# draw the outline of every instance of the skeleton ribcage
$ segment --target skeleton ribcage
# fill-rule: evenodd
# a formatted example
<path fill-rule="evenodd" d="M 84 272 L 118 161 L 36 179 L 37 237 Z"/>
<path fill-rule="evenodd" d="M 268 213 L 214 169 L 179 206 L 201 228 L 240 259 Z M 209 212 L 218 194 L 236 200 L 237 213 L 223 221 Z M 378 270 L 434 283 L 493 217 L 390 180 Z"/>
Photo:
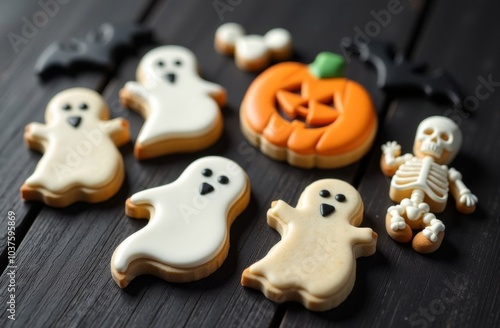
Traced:
<path fill-rule="evenodd" d="M 399 167 L 392 179 L 390 186 L 398 190 L 406 190 L 419 189 L 425 192 L 426 195 L 437 203 L 442 203 L 446 202 L 448 194 L 448 183 L 447 174 L 448 170 L 446 166 L 441 166 L 435 163 L 432 157 L 418 158 L 414 157 Z"/>

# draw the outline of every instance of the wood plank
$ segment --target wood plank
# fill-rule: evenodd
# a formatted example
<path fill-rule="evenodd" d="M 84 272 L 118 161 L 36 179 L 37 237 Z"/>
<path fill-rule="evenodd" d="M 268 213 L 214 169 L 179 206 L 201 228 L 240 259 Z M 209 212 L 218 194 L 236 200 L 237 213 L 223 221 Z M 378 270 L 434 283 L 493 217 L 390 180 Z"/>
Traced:
<path fill-rule="evenodd" d="M 401 327 L 405 326 L 426 327 L 430 326 L 497 327 L 500 321 L 498 312 L 499 302 L 497 295 L 500 288 L 497 272 L 500 247 L 498 226 L 500 219 L 497 211 L 500 198 L 500 177 L 497 172 L 500 159 L 500 146 L 497 141 L 500 116 L 497 106 L 500 94 L 492 91 L 487 99 L 479 101 L 479 107 L 469 118 L 463 118 L 460 127 L 464 136 L 464 142 L 459 155 L 453 164 L 463 175 L 465 184 L 479 197 L 479 207 L 473 215 L 463 215 L 455 210 L 454 200 L 450 200 L 446 211 L 437 216 L 446 224 L 446 235 L 441 249 L 434 254 L 423 256 L 413 251 L 410 245 L 399 245 L 388 237 L 385 231 L 384 221 L 387 208 L 393 204 L 388 197 L 390 180 L 382 175 L 379 167 L 380 151 L 375 151 L 360 184 L 360 191 L 365 202 L 365 223 L 379 233 L 376 255 L 358 262 L 358 278 L 353 293 L 364 295 L 354 312 L 350 303 L 330 312 L 319 314 L 310 313 L 294 305 L 284 318 L 283 326 L 310 327 L 330 326 L 333 322 L 340 326 L 348 326 Z M 486 78 L 491 74 L 494 81 L 500 81 L 499 49 L 489 41 L 498 37 L 500 31 L 493 4 L 487 1 L 471 2 L 439 1 L 431 12 L 414 54 L 415 59 L 430 63 L 432 67 L 445 66 L 458 80 L 465 91 L 465 96 L 477 97 L 475 89 L 480 85 L 478 77 Z M 411 152 L 416 128 L 421 119 L 433 115 L 442 115 L 448 107 L 434 105 L 424 100 L 406 99 L 393 103 L 382 125 L 376 146 L 393 139 L 401 143 L 403 151 Z M 456 116 L 452 110 L 447 115 Z"/>
<path fill-rule="evenodd" d="M 246 89 L 256 75 L 237 71 L 233 59 L 217 55 L 213 49 L 213 35 L 220 22 L 211 2 L 204 1 L 192 2 L 170 1 L 146 21 L 155 28 L 159 43 L 178 44 L 189 47 L 197 54 L 204 78 L 228 87 L 229 105 L 224 109 L 225 129 L 222 139 L 214 147 L 198 153 L 170 156 L 138 163 L 133 157 L 131 146 L 123 148 L 127 177 L 124 187 L 109 201 L 96 205 L 79 204 L 60 210 L 43 207 L 18 251 L 18 266 L 20 287 L 18 293 L 19 326 L 39 323 L 44 325 L 151 326 L 214 326 L 260 326 L 280 323 L 283 310 L 268 300 L 261 293 L 241 287 L 239 282 L 242 270 L 264 256 L 279 239 L 279 235 L 267 226 L 265 215 L 271 201 L 280 198 L 294 205 L 302 191 L 310 183 L 320 178 L 333 177 L 353 181 L 360 164 L 337 170 L 302 170 L 272 161 L 249 146 L 243 138 L 239 129 L 238 108 Z M 134 192 L 173 181 L 191 161 L 199 157 L 210 154 L 226 156 L 238 162 L 248 173 L 252 182 L 252 199 L 249 207 L 235 222 L 231 230 L 231 246 L 228 258 L 221 268 L 211 276 L 198 282 L 186 284 L 171 284 L 149 276 L 139 277 L 123 292 L 112 281 L 109 271 L 109 262 L 114 248 L 123 240 L 146 224 L 126 217 L 123 211 L 124 200 Z M 307 62 L 312 61 L 317 52 L 324 50 L 339 51 L 340 38 L 354 35 L 353 28 L 374 20 L 370 13 L 371 8 L 385 9 L 387 1 L 379 1 L 374 5 L 333 1 L 321 6 L 312 6 L 306 1 L 296 1 L 292 7 L 287 1 L 263 2 L 243 2 L 225 15 L 226 21 L 235 21 L 243 23 L 250 33 L 263 33 L 272 27 L 281 26 L 290 29 L 295 38 L 297 57 Z M 132 135 L 136 136 L 143 120 L 134 113 L 124 112 L 116 105 L 118 90 L 125 82 L 134 78 L 138 58 L 131 58 L 125 62 L 123 67 L 104 93 L 115 114 L 126 116 L 131 122 Z M 395 23 L 382 30 L 382 36 L 397 40 L 399 46 L 404 46 L 410 29 L 417 16 L 419 8 L 406 7 L 401 13 L 392 17 Z M 347 73 L 368 86 L 374 96 L 377 108 L 381 107 L 383 98 L 373 85 L 374 77 L 354 62 Z M 5 292 L 5 284 L 3 279 L 0 290 Z M 321 38 L 325 43 L 316 42 Z"/>
<path fill-rule="evenodd" d="M 0 67 L 1 74 L 0 79 L 0 103 L 2 107 L 0 114 L 0 174 L 2 181 L 0 188 L 0 205 L 6 212 L 10 210 L 16 213 L 17 238 L 19 242 L 42 207 L 36 203 L 25 203 L 21 200 L 19 189 L 27 177 L 31 175 L 41 155 L 36 152 L 28 150 L 23 141 L 24 127 L 31 122 L 43 122 L 45 109 L 48 102 L 55 94 L 64 89 L 77 86 L 97 89 L 105 79 L 106 75 L 101 72 L 86 72 L 73 76 L 60 76 L 46 82 L 40 81 L 34 72 L 34 66 L 39 54 L 52 42 L 58 40 L 67 40 L 71 38 L 84 36 L 90 29 L 94 29 L 104 22 L 118 23 L 123 22 L 132 22 L 140 18 L 142 11 L 148 7 L 148 3 L 138 4 L 132 0 L 120 3 L 126 9 L 112 14 L 96 9 L 102 6 L 102 1 L 93 0 L 84 2 L 73 1 L 61 6 L 58 11 L 45 26 L 39 28 L 34 37 L 26 44 L 20 45 L 19 52 L 15 53 L 7 38 L 2 38 L 0 45 L 2 52 L 7 51 Z M 21 33 L 23 24 L 21 17 L 29 17 L 41 10 L 38 2 L 32 2 L 30 6 L 25 5 L 14 14 L 8 30 Z M 5 260 L 6 230 L 0 231 L 0 248 L 2 264 Z M 0 225 L 6 224 L 7 216 L 1 215 Z M 118 2 L 110 1 L 108 5 L 113 6 Z"/>

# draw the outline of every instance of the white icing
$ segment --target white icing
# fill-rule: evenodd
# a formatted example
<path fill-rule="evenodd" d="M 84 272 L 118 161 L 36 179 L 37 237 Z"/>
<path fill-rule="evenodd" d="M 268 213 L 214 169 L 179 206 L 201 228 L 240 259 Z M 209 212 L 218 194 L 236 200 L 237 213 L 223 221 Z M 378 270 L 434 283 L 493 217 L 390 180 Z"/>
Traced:
<path fill-rule="evenodd" d="M 219 108 L 212 96 L 225 92 L 222 86 L 201 79 L 197 73 L 197 62 L 193 53 L 184 47 L 176 46 L 162 46 L 152 50 L 143 57 L 139 65 L 138 74 L 138 82 L 128 82 L 124 88 L 147 103 L 145 117 L 145 122 L 137 138 L 139 144 L 146 145 L 161 141 L 178 138 L 198 137 L 207 134 L 216 126 L 219 113 Z M 174 74 L 175 78 L 174 84 L 167 79 L 167 74 Z M 163 62 L 163 66 L 159 66 L 159 62 Z"/>
<path fill-rule="evenodd" d="M 108 117 L 108 110 L 101 96 L 93 90 L 82 88 L 71 88 L 58 93 L 49 103 L 46 110 L 46 125 L 32 122 L 29 126 L 29 130 L 33 137 L 44 144 L 44 154 L 32 175 L 26 180 L 26 184 L 32 187 L 42 188 L 54 193 L 60 194 L 74 187 L 99 188 L 111 182 L 122 164 L 122 157 L 110 136 L 125 129 L 122 125 L 122 119 L 115 119 L 108 121 L 102 120 Z M 75 128 L 68 121 L 69 117 L 80 118 L 79 125 Z M 84 102 L 88 108 L 84 109 L 78 108 Z M 65 104 L 71 105 L 71 109 L 62 109 Z"/>
<path fill-rule="evenodd" d="M 419 189 L 425 192 L 425 194 L 438 203 L 446 203 L 448 195 L 448 190 L 447 169 L 443 169 L 443 167 L 435 163 L 432 157 L 427 156 L 422 159 L 415 157 L 401 165 L 393 177 L 390 186 L 397 190 L 408 190 Z"/>
<path fill-rule="evenodd" d="M 302 193 L 295 208 L 282 201 L 278 201 L 268 212 L 268 223 L 280 232 L 282 239 L 269 252 L 264 258 L 250 266 L 249 272 L 260 281 L 265 281 L 265 286 L 271 286 L 275 293 L 288 296 L 296 293 L 302 296 L 310 294 L 320 301 L 335 295 L 342 301 L 350 292 L 354 283 L 346 283 L 351 279 L 355 279 L 356 257 L 374 254 L 376 241 L 370 228 L 358 228 L 362 220 L 362 200 L 357 190 L 345 182 L 334 179 L 324 179 L 313 182 Z M 322 216 L 320 209 L 321 204 L 333 205 L 336 209 L 326 217 Z M 339 193 L 345 195 L 345 201 L 337 201 L 334 196 Z M 320 197 L 320 190 L 326 190 L 330 191 L 330 196 Z"/>
<path fill-rule="evenodd" d="M 419 141 L 422 142 L 420 150 L 427 155 L 431 155 L 438 159 L 442 156 L 443 149 L 451 153 L 451 157 L 448 162 L 451 162 L 458 152 L 461 146 L 462 140 L 462 135 L 459 128 L 451 119 L 441 116 L 432 116 L 422 121 L 418 126 L 415 141 Z"/>
<path fill-rule="evenodd" d="M 233 23 L 227 23 L 220 26 L 216 31 L 215 37 L 218 42 L 228 46 L 226 47 L 235 46 L 234 55 L 238 62 L 257 62 L 264 61 L 267 57 L 271 57 L 273 53 L 284 53 L 279 58 L 273 58 L 276 60 L 286 58 L 286 52 L 291 48 L 292 39 L 291 38 L 291 34 L 286 30 L 282 28 L 276 28 L 269 31 L 263 36 L 257 35 L 245 35 L 245 30 L 239 24 Z"/>
<path fill-rule="evenodd" d="M 245 35 L 246 32 L 242 26 L 236 23 L 227 23 L 220 26 L 216 31 L 216 39 L 225 44 L 231 45 L 235 45 L 237 39 Z"/>
<path fill-rule="evenodd" d="M 477 197 L 463 185 L 461 172 L 442 164 L 451 162 L 458 152 L 462 141 L 462 134 L 457 125 L 450 119 L 440 116 L 433 116 L 424 120 L 419 124 L 415 138 L 414 150 L 418 156 L 407 154 L 395 158 L 396 154 L 400 153 L 400 146 L 395 142 L 388 142 L 382 146 L 383 159 L 390 167 L 398 167 L 391 181 L 391 197 L 400 197 L 394 191 L 402 192 L 401 196 L 411 191 L 411 198 L 405 198 L 401 200 L 400 205 L 392 206 L 387 211 L 391 218 L 390 225 L 391 230 L 396 231 L 405 229 L 407 221 L 400 215 L 406 214 L 408 220 L 415 221 L 421 218 L 426 226 L 422 233 L 430 242 L 437 242 L 439 233 L 445 230 L 444 224 L 431 213 L 431 206 L 424 202 L 426 196 L 431 200 L 430 204 L 443 210 L 448 198 L 449 183 L 454 185 L 459 194 L 456 201 L 469 208 L 474 206 L 477 202 Z M 450 153 L 446 157 L 442 156 L 444 150 Z"/>
<path fill-rule="evenodd" d="M 274 51 L 279 51 L 288 48 L 291 44 L 292 40 L 291 39 L 291 34 L 286 30 L 282 28 L 276 28 L 267 32 L 264 37 L 265 42 L 268 48 Z"/>
<path fill-rule="evenodd" d="M 263 37 L 258 35 L 250 35 L 240 38 L 236 42 L 235 55 L 245 61 L 254 61 L 259 60 L 265 58 L 268 54 L 268 49 L 265 42 Z"/>
<path fill-rule="evenodd" d="M 119 271 L 124 272 L 133 260 L 141 258 L 151 259 L 172 266 L 180 268 L 190 268 L 206 263 L 219 253 L 228 237 L 228 212 L 233 203 L 241 197 L 246 188 L 246 174 L 234 161 L 221 157 L 212 156 L 199 159 L 188 166 L 177 180 L 169 184 L 135 193 L 131 198 L 132 204 L 150 204 L 155 209 L 147 226 L 129 237 L 117 247 L 114 258 L 114 267 Z M 214 191 L 205 195 L 200 195 L 199 189 L 203 181 L 213 186 Z M 222 174 L 230 179 L 228 184 L 221 184 L 217 180 Z M 202 175 L 202 170 L 207 168 L 212 171 L 212 176 L 206 177 Z"/>

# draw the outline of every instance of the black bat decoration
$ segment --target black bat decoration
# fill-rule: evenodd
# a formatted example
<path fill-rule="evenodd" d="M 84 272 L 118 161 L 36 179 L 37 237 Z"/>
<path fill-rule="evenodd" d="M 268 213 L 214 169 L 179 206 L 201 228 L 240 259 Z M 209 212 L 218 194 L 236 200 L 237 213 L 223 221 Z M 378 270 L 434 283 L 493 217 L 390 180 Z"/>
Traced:
<path fill-rule="evenodd" d="M 433 99 L 440 101 L 447 101 L 457 108 L 461 108 L 463 96 L 457 85 L 447 72 L 443 69 L 439 68 L 430 73 L 426 73 L 426 64 L 415 64 L 407 60 L 404 55 L 395 53 L 393 46 L 389 42 L 371 41 L 369 43 L 359 42 L 355 42 L 348 38 L 342 40 L 341 47 L 359 57 L 361 61 L 371 64 L 375 67 L 377 74 L 377 81 L 378 87 L 392 95 L 411 94 L 424 94 Z"/>
<path fill-rule="evenodd" d="M 88 32 L 85 38 L 73 38 L 65 42 L 55 42 L 49 45 L 42 53 L 39 57 L 34 68 L 36 72 L 43 80 L 59 73 L 73 73 L 84 70 L 98 70 L 111 71 L 118 61 L 137 46 L 143 43 L 150 42 L 152 33 L 150 29 L 143 27 L 131 25 L 119 26 L 108 23 L 104 23 L 96 30 L 92 30 Z"/>

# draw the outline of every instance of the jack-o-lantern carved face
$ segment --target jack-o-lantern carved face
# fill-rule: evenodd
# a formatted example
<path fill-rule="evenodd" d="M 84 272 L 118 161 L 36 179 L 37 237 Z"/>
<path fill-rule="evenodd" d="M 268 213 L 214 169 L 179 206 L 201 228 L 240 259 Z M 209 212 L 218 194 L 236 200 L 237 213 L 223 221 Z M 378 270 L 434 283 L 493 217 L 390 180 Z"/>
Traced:
<path fill-rule="evenodd" d="M 370 96 L 362 86 L 351 80 L 341 77 L 344 63 L 340 56 L 329 53 L 321 53 L 310 66 L 299 63 L 289 62 L 276 65 L 270 68 L 257 77 L 247 91 L 241 107 L 241 121 L 244 134 L 253 145 L 259 146 L 266 155 L 278 160 L 287 160 L 290 164 L 301 167 L 310 167 L 333 168 L 347 165 L 361 158 L 370 147 L 376 133 L 377 119 Z"/>

